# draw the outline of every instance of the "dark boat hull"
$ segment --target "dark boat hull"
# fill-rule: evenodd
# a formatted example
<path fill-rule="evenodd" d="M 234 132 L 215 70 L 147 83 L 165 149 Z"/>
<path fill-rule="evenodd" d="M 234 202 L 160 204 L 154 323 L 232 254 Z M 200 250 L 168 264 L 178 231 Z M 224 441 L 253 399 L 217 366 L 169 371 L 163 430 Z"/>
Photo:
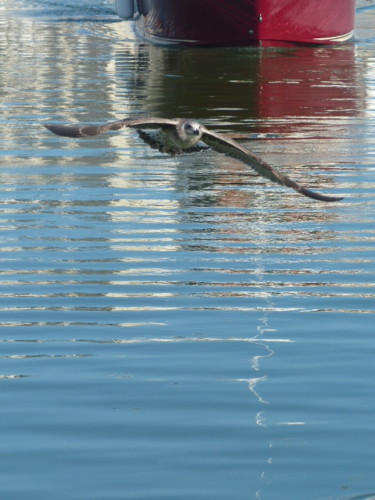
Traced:
<path fill-rule="evenodd" d="M 355 12 L 355 0 L 137 0 L 139 14 L 137 24 L 139 30 L 145 38 L 158 42 L 191 45 L 264 45 L 311 44 L 336 44 L 350 40 L 353 36 Z"/>

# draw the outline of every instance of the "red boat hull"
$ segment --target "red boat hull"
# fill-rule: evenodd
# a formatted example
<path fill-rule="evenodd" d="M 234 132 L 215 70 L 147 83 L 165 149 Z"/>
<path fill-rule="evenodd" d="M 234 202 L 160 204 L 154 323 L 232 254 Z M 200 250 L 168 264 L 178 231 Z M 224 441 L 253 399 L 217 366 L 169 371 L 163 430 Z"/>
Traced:
<path fill-rule="evenodd" d="M 355 16 L 355 0 L 138 0 L 139 17 L 138 26 L 143 36 L 155 41 L 195 45 L 269 45 L 292 44 L 335 44 L 350 40 L 353 35 Z"/>

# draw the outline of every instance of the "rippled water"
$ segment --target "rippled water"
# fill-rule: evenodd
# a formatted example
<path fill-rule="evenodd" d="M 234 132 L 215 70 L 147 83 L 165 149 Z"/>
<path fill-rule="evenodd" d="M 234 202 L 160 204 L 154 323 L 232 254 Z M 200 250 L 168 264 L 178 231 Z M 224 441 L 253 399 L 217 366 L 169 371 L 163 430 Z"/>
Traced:
<path fill-rule="evenodd" d="M 117 20 L 110 2 L 82 1 L 77 8 L 73 2 L 6 0 L 0 8 L 1 114 L 0 303 L 1 499 L 201 499 L 328 500 L 369 499 L 375 496 L 374 300 L 375 126 L 375 7 L 368 1 L 358 3 L 356 43 L 340 48 L 304 48 L 283 50 L 227 49 L 168 49 L 144 44 L 134 36 L 131 25 Z M 170 158 L 147 148 L 132 130 L 76 141 L 53 136 L 41 126 L 45 122 L 101 122 L 136 114 L 195 117 L 216 130 L 236 134 L 273 134 L 271 138 L 245 142 L 255 153 L 314 190 L 345 196 L 343 203 L 318 203 L 255 176 L 245 166 L 212 152 Z"/>

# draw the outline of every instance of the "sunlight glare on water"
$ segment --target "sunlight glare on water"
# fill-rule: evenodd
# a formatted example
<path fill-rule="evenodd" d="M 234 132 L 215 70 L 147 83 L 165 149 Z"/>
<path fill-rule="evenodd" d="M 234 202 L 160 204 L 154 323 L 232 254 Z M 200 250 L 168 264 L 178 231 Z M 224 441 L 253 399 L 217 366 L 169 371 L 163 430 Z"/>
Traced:
<path fill-rule="evenodd" d="M 374 299 L 374 185 L 375 125 L 374 6 L 368 1 L 358 2 L 356 42 L 347 46 L 264 50 L 245 48 L 176 49 L 148 45 L 134 35 L 131 24 L 117 20 L 111 2 L 83 1 L 77 6 L 71 2 L 5 0 L 0 21 L 1 101 L 0 317 L 1 335 L 1 498 L 12 499 L 155 499 L 370 500 L 374 495 Z M 304 185 L 322 193 L 346 197 L 341 203 L 319 203 L 254 175 L 245 165 L 212 151 L 171 158 L 147 147 L 132 129 L 76 141 L 55 136 L 42 127 L 43 123 L 104 122 L 126 116 L 193 117 L 216 131 L 250 136 L 242 144 Z M 249 139 L 259 133 L 263 139 Z"/>

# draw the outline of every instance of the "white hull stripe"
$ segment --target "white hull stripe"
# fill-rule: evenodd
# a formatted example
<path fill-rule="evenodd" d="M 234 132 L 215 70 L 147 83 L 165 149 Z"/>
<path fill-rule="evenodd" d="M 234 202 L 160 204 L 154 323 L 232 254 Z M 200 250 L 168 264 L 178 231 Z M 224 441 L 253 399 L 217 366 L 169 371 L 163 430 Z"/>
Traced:
<path fill-rule="evenodd" d="M 351 31 L 345 34 L 331 37 L 314 38 L 313 40 L 315 41 L 322 42 L 330 42 L 328 41 L 337 42 L 344 42 L 351 39 L 354 35 L 354 30 Z"/>

